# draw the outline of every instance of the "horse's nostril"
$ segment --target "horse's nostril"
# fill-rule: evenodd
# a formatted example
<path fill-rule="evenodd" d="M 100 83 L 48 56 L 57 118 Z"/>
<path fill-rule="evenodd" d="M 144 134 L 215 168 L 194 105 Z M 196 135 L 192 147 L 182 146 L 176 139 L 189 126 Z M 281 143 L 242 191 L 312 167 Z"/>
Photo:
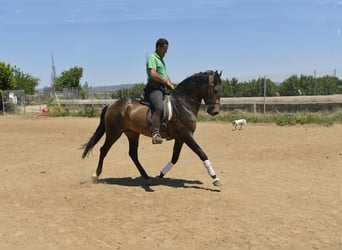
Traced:
<path fill-rule="evenodd" d="M 215 111 L 210 114 L 213 116 L 214 116 L 220 113 L 218 112 L 220 111 Z"/>
<path fill-rule="evenodd" d="M 219 110 L 214 107 L 210 107 L 207 109 L 207 113 L 213 116 L 217 115 L 219 112 Z"/>

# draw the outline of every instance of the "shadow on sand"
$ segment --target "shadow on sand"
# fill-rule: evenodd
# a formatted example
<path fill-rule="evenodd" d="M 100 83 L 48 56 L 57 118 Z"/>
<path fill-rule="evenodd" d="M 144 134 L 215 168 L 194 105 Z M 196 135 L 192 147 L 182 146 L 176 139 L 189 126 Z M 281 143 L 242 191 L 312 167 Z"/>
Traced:
<path fill-rule="evenodd" d="M 213 189 L 200 186 L 200 185 L 204 184 L 200 181 L 196 180 L 172 179 L 174 178 L 155 178 L 151 177 L 150 179 L 145 179 L 141 177 L 134 178 L 128 177 L 124 177 L 120 178 L 111 178 L 99 179 L 96 183 L 111 185 L 117 185 L 131 187 L 141 187 L 147 192 L 155 192 L 152 188 L 154 186 L 166 186 L 176 188 L 187 188 L 200 189 L 208 191 L 217 192 L 221 191 L 218 189 Z"/>

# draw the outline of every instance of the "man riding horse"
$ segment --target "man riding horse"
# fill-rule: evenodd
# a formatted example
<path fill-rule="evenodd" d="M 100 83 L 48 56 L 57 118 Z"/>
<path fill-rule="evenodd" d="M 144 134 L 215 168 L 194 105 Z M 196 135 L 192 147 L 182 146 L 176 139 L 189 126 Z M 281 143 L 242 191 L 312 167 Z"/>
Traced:
<path fill-rule="evenodd" d="M 166 71 L 166 65 L 163 59 L 168 49 L 168 42 L 165 38 L 161 38 L 156 41 L 155 51 L 147 58 L 146 63 L 147 81 L 148 79 L 147 85 L 144 90 L 146 97 L 151 106 L 152 116 L 151 128 L 152 138 L 152 144 L 162 144 L 163 140 L 159 132 L 161 117 L 163 110 L 163 98 L 165 94 L 165 88 L 174 89 L 174 85 L 172 84 L 170 79 Z"/>

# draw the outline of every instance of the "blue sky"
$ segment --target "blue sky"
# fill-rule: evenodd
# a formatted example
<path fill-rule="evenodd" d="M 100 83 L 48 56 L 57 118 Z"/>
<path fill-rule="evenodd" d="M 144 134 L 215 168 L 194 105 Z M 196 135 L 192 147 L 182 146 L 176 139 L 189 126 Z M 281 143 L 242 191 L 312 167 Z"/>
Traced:
<path fill-rule="evenodd" d="M 40 87 L 49 86 L 52 72 L 51 55 L 53 55 L 57 74 L 76 66 L 83 68 L 82 85 L 86 82 L 91 86 L 99 86 L 146 82 L 145 56 L 155 50 L 155 42 L 160 36 L 169 39 L 169 50 L 165 58 L 171 80 L 176 83 L 194 73 L 211 69 L 222 70 L 224 79 L 236 77 L 239 81 L 246 81 L 265 76 L 274 81 L 279 82 L 294 74 L 312 75 L 315 70 L 317 76 L 337 74 L 342 79 L 342 0 L 176 0 L 168 1 L 134 0 L 1 0 L 0 11 L 0 61 L 19 67 L 22 71 L 40 79 Z"/>

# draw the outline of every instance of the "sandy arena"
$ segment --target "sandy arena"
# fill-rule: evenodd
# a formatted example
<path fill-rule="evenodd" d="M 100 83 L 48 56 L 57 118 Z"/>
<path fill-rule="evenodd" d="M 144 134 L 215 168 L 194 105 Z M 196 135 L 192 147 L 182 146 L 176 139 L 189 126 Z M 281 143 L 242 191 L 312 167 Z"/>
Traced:
<path fill-rule="evenodd" d="M 62 118 L 1 116 L 0 121 L 1 183 L 0 200 L 0 249 L 148 249 L 301 249 L 342 249 L 342 124 L 327 127 L 315 125 L 284 127 L 267 124 L 251 124 L 239 131 L 234 131 L 231 123 L 198 123 L 195 137 L 209 157 L 222 183 L 221 187 L 214 187 L 201 161 L 194 153 L 184 146 L 179 161 L 159 185 L 146 186 L 129 156 L 127 139 L 123 136 L 113 146 L 105 160 L 100 184 L 93 184 L 90 177 L 96 169 L 101 141 L 87 159 L 81 159 L 81 145 L 87 141 L 98 125 L 99 118 Z M 139 154 L 140 160 L 149 175 L 155 177 L 171 158 L 173 141 L 165 142 L 161 145 L 152 145 L 150 138 L 142 136 L 140 140 Z"/>

